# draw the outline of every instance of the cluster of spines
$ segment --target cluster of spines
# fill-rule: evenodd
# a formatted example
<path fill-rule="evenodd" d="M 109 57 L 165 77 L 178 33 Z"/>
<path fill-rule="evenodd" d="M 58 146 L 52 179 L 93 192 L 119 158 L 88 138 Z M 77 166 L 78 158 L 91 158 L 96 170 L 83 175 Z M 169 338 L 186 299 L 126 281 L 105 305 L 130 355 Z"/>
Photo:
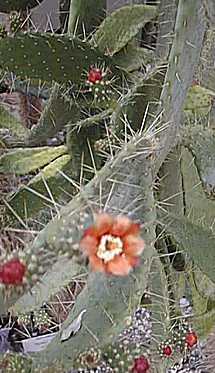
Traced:
<path fill-rule="evenodd" d="M 27 358 L 21 354 L 19 354 L 7 353 L 3 355 L 0 361 L 0 366 L 1 372 L 8 373 L 18 373 L 16 372 L 23 373 L 31 373 L 32 362 L 31 359 Z"/>
<path fill-rule="evenodd" d="M 51 265 L 55 263 L 60 256 L 64 256 L 68 258 L 74 257 L 76 261 L 81 262 L 83 261 L 83 256 L 80 250 L 79 241 L 72 238 L 74 230 L 73 220 L 71 220 L 66 231 L 65 226 L 59 227 L 60 231 L 64 233 L 59 242 L 60 246 L 56 244 L 57 238 L 54 234 L 51 238 L 51 242 L 45 244 L 41 247 L 37 247 L 37 255 L 35 255 L 31 248 L 26 248 L 26 250 L 17 250 L 10 253 L 4 252 L 0 255 L 0 287 L 4 290 L 5 294 L 9 295 L 11 290 L 15 291 L 19 295 L 23 293 L 23 291 L 28 290 L 38 282 Z M 88 214 L 84 212 L 79 214 L 78 224 L 75 228 L 77 231 L 79 237 L 81 237 L 86 219 L 88 219 Z"/>
<path fill-rule="evenodd" d="M 6 37 L 7 35 L 7 31 L 5 26 L 1 24 L 0 25 L 0 40 Z"/>
<path fill-rule="evenodd" d="M 88 72 L 87 73 L 86 85 L 88 88 L 88 92 L 92 92 L 94 100 L 99 103 L 99 102 L 103 101 L 110 101 L 111 99 L 111 95 L 113 95 L 113 90 L 111 87 L 112 81 L 113 83 L 113 78 L 110 80 L 107 78 L 109 70 L 102 67 L 91 66 Z"/>
<path fill-rule="evenodd" d="M 133 345 L 129 345 L 126 343 L 121 342 L 111 345 L 109 345 L 103 355 L 104 360 L 113 368 L 115 373 L 121 373 L 128 372 L 137 373 L 141 372 L 137 368 L 139 359 L 141 360 L 143 366 L 143 358 L 148 361 L 148 365 L 145 365 L 147 369 L 142 370 L 143 373 L 148 373 L 149 366 L 148 358 L 143 354 L 142 347 L 137 344 Z M 139 364 L 140 366 L 140 361 Z"/>
<path fill-rule="evenodd" d="M 38 257 L 35 255 L 33 255 L 27 251 L 26 252 L 19 250 L 21 251 L 15 251 L 9 254 L 5 253 L 1 255 L 0 274 L 0 284 L 5 290 L 9 290 L 15 287 L 17 292 L 21 291 L 22 293 L 23 288 L 27 288 L 38 281 L 41 276 L 44 272 L 43 267 L 38 264 Z"/>
<path fill-rule="evenodd" d="M 78 364 L 80 368 L 85 368 L 92 369 L 97 367 L 101 361 L 101 352 L 99 348 L 98 349 L 94 348 L 90 348 L 79 355 L 78 360 Z"/>
<path fill-rule="evenodd" d="M 172 357 L 175 353 L 179 353 L 183 354 L 188 350 L 190 350 L 197 345 L 198 341 L 198 337 L 196 333 L 189 324 L 186 320 L 182 320 L 174 327 L 173 327 L 169 336 L 170 337 L 161 342 L 158 348 L 159 355 L 163 358 L 168 358 Z"/>
<path fill-rule="evenodd" d="M 10 13 L 8 24 L 7 28 L 4 24 L 0 24 L 0 39 L 4 39 L 6 37 L 10 35 L 15 36 L 16 33 L 23 30 L 24 20 L 20 12 L 14 12 L 16 11 Z"/>
<path fill-rule="evenodd" d="M 16 12 L 12 12 L 10 15 L 9 19 L 10 23 L 10 31 L 13 35 L 14 34 L 22 29 L 22 26 L 24 22 L 24 20 L 21 14 L 21 13 Z"/>

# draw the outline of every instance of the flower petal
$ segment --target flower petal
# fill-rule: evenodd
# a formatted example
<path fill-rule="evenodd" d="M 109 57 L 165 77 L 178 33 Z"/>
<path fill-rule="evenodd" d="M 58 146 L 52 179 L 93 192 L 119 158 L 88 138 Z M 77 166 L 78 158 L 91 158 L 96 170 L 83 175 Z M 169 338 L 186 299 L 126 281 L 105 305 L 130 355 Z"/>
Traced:
<path fill-rule="evenodd" d="M 127 256 L 137 256 L 141 255 L 145 245 L 144 246 L 144 242 L 140 237 L 133 235 L 127 235 L 122 238 L 123 243 L 123 250 Z"/>
<path fill-rule="evenodd" d="M 138 235 L 140 232 L 140 224 L 138 223 L 132 223 L 129 228 L 126 232 L 126 234 L 131 235 Z"/>
<path fill-rule="evenodd" d="M 112 235 L 121 237 L 122 236 L 126 233 L 131 226 L 132 224 L 131 220 L 128 217 L 124 216 L 117 216 L 114 220 L 114 222 L 110 232 Z"/>
<path fill-rule="evenodd" d="M 140 263 L 140 258 L 138 257 L 127 257 L 126 256 L 127 260 L 133 268 L 137 267 Z"/>
<path fill-rule="evenodd" d="M 105 234 L 108 233 L 109 233 L 113 223 L 113 217 L 110 215 L 106 213 L 101 213 L 96 216 L 96 219 L 95 228 L 97 232 L 97 235 L 100 237 Z"/>
<path fill-rule="evenodd" d="M 101 259 L 96 256 L 97 255 L 93 255 L 89 257 L 89 259 L 90 265 L 93 271 L 105 272 L 106 270 L 106 266 Z"/>
<path fill-rule="evenodd" d="M 90 256 L 96 253 L 98 244 L 98 240 L 94 237 L 89 235 L 86 235 L 80 242 L 80 246 L 86 255 Z"/>
<path fill-rule="evenodd" d="M 120 256 L 116 256 L 114 259 L 107 263 L 107 271 L 112 274 L 115 275 L 123 276 L 128 275 L 132 268 L 132 266 L 129 262 L 125 256 L 119 255 Z"/>
<path fill-rule="evenodd" d="M 95 227 L 93 226 L 91 226 L 87 228 L 84 232 L 83 237 L 88 236 L 95 236 L 93 237 L 97 238 L 97 231 Z"/>

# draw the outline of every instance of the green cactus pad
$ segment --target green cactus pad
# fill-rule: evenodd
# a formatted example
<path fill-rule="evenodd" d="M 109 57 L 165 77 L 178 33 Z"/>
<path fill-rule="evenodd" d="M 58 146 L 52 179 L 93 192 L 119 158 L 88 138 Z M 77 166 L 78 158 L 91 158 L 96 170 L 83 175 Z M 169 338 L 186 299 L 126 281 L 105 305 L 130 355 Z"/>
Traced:
<path fill-rule="evenodd" d="M 146 64 L 151 64 L 155 62 L 155 56 L 154 52 L 148 49 L 140 47 L 138 47 L 131 43 L 130 43 L 118 53 L 115 55 L 114 59 L 117 66 L 119 66 L 129 72 L 131 72 L 135 70 L 137 70 L 141 67 L 148 65 Z"/>
<path fill-rule="evenodd" d="M 9 173 L 11 172 L 17 175 L 24 175 L 28 173 L 36 170 L 46 165 L 55 159 L 62 155 L 67 151 L 65 146 L 60 146 L 56 147 L 49 147 L 33 148 L 15 149 L 5 154 L 0 157 L 0 173 Z"/>
<path fill-rule="evenodd" d="M 202 228 L 200 225 L 194 224 L 188 219 L 182 216 L 177 216 L 173 214 L 169 214 L 165 217 L 161 218 L 162 222 L 165 226 L 166 231 L 172 234 L 175 239 L 192 258 L 197 266 L 215 283 L 215 276 L 214 265 L 215 259 L 214 240 L 214 236 L 208 228 Z"/>
<path fill-rule="evenodd" d="M 23 126 L 21 122 L 9 113 L 4 107 L 0 105 L 0 129 L 4 128 L 7 129 L 8 129 L 12 136 L 16 137 L 17 139 L 21 139 L 25 138 L 30 134 L 30 130 Z"/>
<path fill-rule="evenodd" d="M 190 115 L 196 114 L 197 115 L 207 115 L 210 110 L 212 102 L 212 98 L 215 96 L 215 92 L 212 91 L 201 86 L 197 84 L 192 86 L 191 86 L 188 91 L 185 103 L 185 107 L 184 108 L 185 114 Z"/>
<path fill-rule="evenodd" d="M 157 13 L 157 8 L 153 6 L 141 5 L 132 5 L 130 6 L 125 6 L 117 10 L 104 20 L 98 29 L 93 38 L 93 40 L 102 52 L 104 52 L 109 55 L 113 55 L 117 52 L 121 50 L 138 32 L 144 25 L 152 19 L 156 17 Z"/>
<path fill-rule="evenodd" d="M 7 212 L 14 220 L 14 213 L 22 219 L 33 216 L 48 205 L 52 205 L 62 195 L 63 191 L 69 188 L 71 193 L 72 186 L 60 173 L 59 175 L 59 170 L 65 172 L 63 173 L 68 174 L 71 169 L 70 156 L 68 155 L 63 155 L 52 162 L 47 166 L 37 175 L 25 186 L 21 187 L 15 194 L 11 195 L 7 202 L 10 207 Z M 49 193 L 46 186 L 45 182 L 46 182 L 50 191 L 51 195 Z"/>
<path fill-rule="evenodd" d="M 209 298 L 213 300 L 214 302 L 215 298 L 215 286 L 213 282 L 198 268 L 195 268 L 195 271 L 193 271 L 193 276 L 196 288 L 199 294 L 203 297 Z"/>
<path fill-rule="evenodd" d="M 184 201 L 186 208 L 186 214 L 192 222 L 197 223 L 204 227 L 210 227 L 214 233 L 215 232 L 214 228 L 215 208 L 215 201 L 209 199 L 203 189 L 202 184 L 203 183 L 199 174 L 198 163 L 200 160 L 201 169 L 204 176 L 213 176 L 215 167 L 215 160 L 213 161 L 214 146 L 211 146 L 211 157 L 206 157 L 202 158 L 203 154 L 207 155 L 210 150 L 209 144 L 202 149 L 197 145 L 201 145 L 201 140 L 203 140 L 202 146 L 204 143 L 204 137 L 201 138 L 201 132 L 199 132 L 200 143 L 197 139 L 193 144 L 195 149 L 197 149 L 196 156 L 197 157 L 193 157 L 194 152 L 191 153 L 188 149 L 182 148 L 181 161 L 181 172 L 183 179 L 183 185 Z M 211 159 L 211 168 L 207 169 L 206 164 L 203 162 Z"/>
<path fill-rule="evenodd" d="M 14 10 L 17 11 L 34 8 L 35 7 L 40 4 L 43 0 L 3 0 L 5 1 L 1 1 L 0 8 L 0 12 L 7 13 L 9 13 Z"/>
<path fill-rule="evenodd" d="M 194 320 L 194 324 L 196 327 L 198 331 L 199 336 L 203 339 L 204 339 L 213 331 L 215 323 L 215 311 L 214 309 L 210 311 L 205 313 L 205 314 L 195 318 Z"/>
<path fill-rule="evenodd" d="M 110 59 L 105 58 L 102 54 L 88 44 L 77 39 L 64 36 L 60 36 L 48 34 L 27 33 L 25 34 L 20 34 L 15 37 L 7 37 L 2 40 L 0 44 L 0 67 L 5 70 L 12 72 L 18 77 L 23 78 L 37 79 L 48 82 L 55 81 L 61 83 L 65 83 L 69 82 L 76 83 L 87 80 L 87 73 L 91 65 L 99 64 L 110 65 Z"/>
<path fill-rule="evenodd" d="M 60 93 L 58 85 L 56 85 L 53 89 L 52 93 L 42 113 L 39 121 L 37 125 L 31 132 L 26 142 L 31 145 L 42 145 L 46 144 L 47 138 L 51 138 L 58 132 L 71 120 L 75 121 L 79 119 L 79 114 L 80 110 L 76 104 L 69 100 L 65 100 Z"/>
<path fill-rule="evenodd" d="M 61 289 L 65 287 L 75 279 L 80 272 L 82 277 L 85 271 L 73 258 L 69 260 L 62 257 L 53 266 L 42 278 L 41 282 L 39 282 L 33 287 L 31 292 L 26 293 L 21 297 L 18 300 L 13 306 L 12 309 L 14 313 L 29 312 L 35 309 L 39 309 L 45 301 L 46 302 L 51 299 L 51 297 L 58 293 Z"/>
<path fill-rule="evenodd" d="M 214 198 L 215 184 L 215 156 L 214 152 L 215 144 L 215 138 L 213 129 L 208 128 L 204 128 L 204 127 L 200 125 L 192 127 L 186 127 L 184 135 L 184 140 L 185 144 L 193 154 L 195 160 L 195 164 L 201 179 L 202 184 L 206 193 L 207 193 L 209 197 Z"/>

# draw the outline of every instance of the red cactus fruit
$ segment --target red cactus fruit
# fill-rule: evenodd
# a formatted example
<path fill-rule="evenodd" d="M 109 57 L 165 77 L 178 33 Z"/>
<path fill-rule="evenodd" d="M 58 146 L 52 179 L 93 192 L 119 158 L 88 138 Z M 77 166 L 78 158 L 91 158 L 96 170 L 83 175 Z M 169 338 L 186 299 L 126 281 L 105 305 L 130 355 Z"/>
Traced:
<path fill-rule="evenodd" d="M 189 332 L 186 336 L 185 341 L 188 347 L 192 348 L 193 346 L 197 344 L 198 338 L 195 332 Z"/>
<path fill-rule="evenodd" d="M 26 268 L 24 264 L 20 262 L 20 260 L 16 258 L 10 260 L 2 265 L 0 265 L 0 282 L 6 285 L 19 285 L 22 283 L 26 270 Z"/>
<path fill-rule="evenodd" d="M 163 355 L 168 357 L 171 356 L 173 351 L 172 350 L 171 346 L 168 345 L 164 347 L 163 350 Z"/>
<path fill-rule="evenodd" d="M 141 356 L 139 357 L 134 360 L 134 364 L 132 368 L 132 373 L 147 373 L 148 369 L 149 371 L 150 366 L 148 360 L 143 356 Z"/>
<path fill-rule="evenodd" d="M 93 67 L 91 67 L 88 73 L 88 74 L 87 78 L 88 82 L 95 84 L 96 82 L 100 82 L 101 81 L 103 77 L 101 69 Z"/>

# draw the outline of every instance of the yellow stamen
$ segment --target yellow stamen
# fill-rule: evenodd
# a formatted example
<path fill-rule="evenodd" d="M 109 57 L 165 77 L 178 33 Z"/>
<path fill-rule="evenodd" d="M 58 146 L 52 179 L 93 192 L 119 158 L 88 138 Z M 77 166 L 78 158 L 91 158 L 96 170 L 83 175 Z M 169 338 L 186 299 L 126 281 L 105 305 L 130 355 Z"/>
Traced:
<path fill-rule="evenodd" d="M 111 260 L 117 255 L 121 254 L 123 251 L 123 244 L 120 238 L 119 237 L 115 237 L 111 235 L 103 235 L 101 239 L 97 252 L 97 256 L 101 259 L 104 260 L 105 263 L 110 261 Z"/>

